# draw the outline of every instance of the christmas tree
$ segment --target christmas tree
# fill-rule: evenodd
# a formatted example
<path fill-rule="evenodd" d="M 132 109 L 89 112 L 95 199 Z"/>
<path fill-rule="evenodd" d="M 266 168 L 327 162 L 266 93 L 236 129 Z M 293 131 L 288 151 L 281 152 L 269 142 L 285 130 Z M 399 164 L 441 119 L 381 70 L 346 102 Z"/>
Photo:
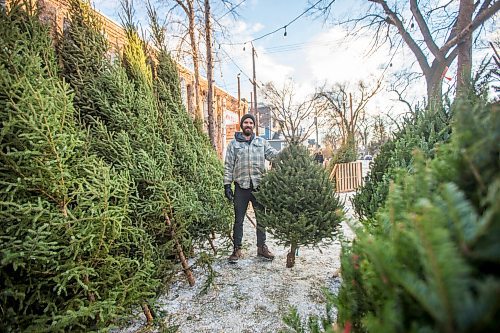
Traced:
<path fill-rule="evenodd" d="M 57 77 L 58 68 L 48 30 L 39 24 L 37 17 L 29 16 L 17 6 L 12 6 L 8 14 L 0 10 L 0 118 L 2 126 L 0 138 L 0 216 L 2 223 L 0 230 L 0 266 L 1 331 L 33 331 L 40 332 L 97 330 L 107 326 L 130 310 L 131 306 L 153 296 L 159 281 L 154 278 L 153 248 L 149 236 L 129 219 L 131 190 L 127 171 L 118 172 L 88 150 L 86 133 L 75 124 L 72 97 L 68 86 Z"/>
<path fill-rule="evenodd" d="M 172 275 L 172 261 L 168 259 L 175 256 L 175 247 L 166 218 L 173 219 L 170 214 L 173 203 L 168 193 L 180 192 L 178 183 L 173 180 L 172 171 L 171 147 L 164 138 L 162 129 L 158 128 L 159 112 L 155 104 L 149 69 L 143 66 L 128 71 L 122 66 L 122 62 L 132 66 L 140 63 L 139 59 L 145 59 L 141 41 L 134 35 L 133 31 L 129 31 L 130 42 L 124 50 L 124 58 L 130 59 L 112 63 L 107 57 L 108 47 L 102 35 L 101 23 L 96 13 L 92 10 L 88 1 L 73 0 L 69 1 L 69 14 L 65 31 L 58 41 L 58 55 L 63 67 L 62 75 L 74 90 L 77 97 L 76 114 L 81 127 L 89 131 L 90 135 L 88 144 L 91 151 L 97 154 L 116 169 L 127 173 L 131 187 L 130 208 L 130 219 L 149 234 L 154 243 L 155 253 L 156 278 L 166 281 Z M 179 231 L 176 235 L 180 237 L 183 233 Z M 130 78 L 126 73 L 135 74 Z M 136 54 L 138 59 L 131 60 Z"/>
<path fill-rule="evenodd" d="M 167 137 L 173 148 L 172 152 L 174 161 L 174 174 L 185 187 L 196 192 L 196 203 L 192 208 L 196 214 L 189 226 L 188 231 L 195 243 L 200 244 L 208 240 L 213 249 L 212 237 L 216 234 L 229 235 L 232 227 L 233 211 L 220 189 L 221 180 L 223 176 L 223 167 L 206 134 L 202 132 L 200 124 L 196 124 L 190 117 L 182 102 L 177 64 L 172 59 L 166 46 L 165 29 L 160 25 L 155 11 L 149 7 L 150 27 L 152 32 L 155 48 L 151 55 L 156 59 L 155 74 L 153 82 L 158 105 L 162 111 L 162 119 Z"/>
<path fill-rule="evenodd" d="M 338 234 L 339 224 L 342 219 L 342 206 L 335 194 L 334 187 L 323 167 L 314 162 L 308 153 L 306 148 L 300 145 L 292 143 L 282 151 L 273 165 L 273 169 L 264 177 L 256 195 L 258 201 L 265 207 L 263 211 L 257 211 L 257 217 L 264 226 L 269 227 L 269 232 L 275 236 L 280 244 L 291 247 L 287 257 L 287 267 L 293 267 L 295 263 L 295 253 L 299 246 L 317 246 L 322 240 L 333 240 Z"/>
<path fill-rule="evenodd" d="M 59 44 L 59 54 L 65 69 L 65 77 L 77 93 L 85 97 L 80 99 L 79 112 L 82 126 L 88 126 L 92 136 L 91 149 L 119 169 L 129 171 L 135 195 L 131 199 L 133 221 L 145 228 L 154 240 L 158 255 L 157 268 L 158 276 L 166 281 L 173 273 L 169 257 L 182 256 L 179 252 L 191 252 L 194 243 L 201 243 L 211 239 L 212 234 L 229 228 L 231 211 L 227 206 L 220 189 L 222 167 L 205 134 L 198 130 L 182 105 L 176 66 L 160 40 L 153 55 L 147 53 L 153 51 L 138 38 L 138 33 L 132 21 L 130 4 L 125 4 L 125 25 L 128 41 L 120 61 L 113 64 L 105 56 L 99 21 L 87 2 L 72 0 L 67 28 Z M 89 54 L 95 56 L 98 62 L 103 59 L 104 66 L 94 66 L 82 60 L 88 58 Z M 188 273 L 189 268 L 184 260 L 184 271 Z M 153 25 L 151 30 L 155 32 L 162 31 Z M 189 276 L 190 283 L 194 283 L 193 277 Z"/>
<path fill-rule="evenodd" d="M 74 92 L 74 99 L 73 103 L 77 112 L 76 117 L 81 123 L 90 122 L 92 117 L 104 117 L 103 113 L 93 101 L 94 86 L 96 77 L 108 69 L 109 69 L 109 62 L 106 56 L 109 49 L 109 46 L 105 37 L 100 31 L 103 31 L 103 24 L 91 7 L 89 1 L 75 0 L 70 0 L 67 2 L 68 8 L 68 15 L 65 19 L 65 28 L 57 40 L 57 52 L 62 68 L 61 74 L 70 85 Z"/>
<path fill-rule="evenodd" d="M 412 174 L 401 172 L 389 189 L 387 200 L 382 208 L 376 213 L 374 222 L 356 232 L 355 243 L 343 245 L 342 274 L 343 282 L 337 301 L 340 324 L 353 327 L 355 332 L 405 332 L 412 331 L 441 332 L 494 332 L 500 330 L 500 325 L 496 319 L 499 315 L 500 272 L 499 261 L 500 213 L 498 203 L 500 199 L 499 146 L 500 121 L 497 105 L 489 103 L 479 98 L 471 96 L 470 100 L 455 101 L 451 142 L 439 146 L 434 159 L 425 160 L 423 153 L 417 151 L 413 153 Z"/>
<path fill-rule="evenodd" d="M 404 119 L 399 131 L 395 133 L 393 138 L 382 146 L 380 152 L 374 160 L 362 187 L 358 189 L 352 201 L 355 212 L 360 219 L 368 219 L 373 217 L 378 209 L 382 206 L 386 199 L 389 191 L 389 183 L 395 179 L 398 173 L 402 173 L 412 172 L 413 150 L 418 149 L 427 157 L 433 157 L 436 151 L 437 146 L 449 140 L 451 129 L 450 125 L 451 115 L 450 111 L 445 108 L 436 110 L 418 110 L 409 117 Z"/>

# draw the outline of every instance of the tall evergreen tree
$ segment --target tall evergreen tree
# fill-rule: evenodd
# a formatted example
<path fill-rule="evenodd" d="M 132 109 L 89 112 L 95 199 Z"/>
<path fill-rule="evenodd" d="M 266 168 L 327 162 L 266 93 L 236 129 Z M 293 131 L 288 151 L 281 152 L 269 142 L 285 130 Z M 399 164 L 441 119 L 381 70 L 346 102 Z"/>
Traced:
<path fill-rule="evenodd" d="M 129 310 L 131 305 L 153 296 L 158 282 L 152 278 L 154 272 L 151 241 L 141 228 L 135 227 L 129 217 L 130 190 L 127 171 L 116 172 L 100 159 L 90 153 L 86 144 L 86 134 L 75 125 L 72 99 L 67 86 L 56 77 L 58 69 L 48 31 L 38 23 L 38 18 L 29 16 L 15 5 L 8 14 L 0 12 L 0 120 L 2 127 L 0 138 L 0 216 L 2 223 L 0 230 L 0 256 L 1 260 L 0 297 L 2 306 L 0 327 L 2 331 L 29 331 L 44 332 L 100 329 L 106 326 Z"/>
<path fill-rule="evenodd" d="M 165 124 L 165 132 L 173 146 L 173 154 L 175 169 L 174 173 L 185 186 L 195 190 L 197 201 L 196 205 L 197 211 L 194 223 L 190 224 L 189 233 L 198 244 L 210 240 L 214 234 L 229 235 L 232 224 L 232 210 L 220 189 L 221 180 L 223 176 L 223 167 L 206 134 L 193 122 L 182 103 L 177 67 L 166 47 L 164 31 L 159 24 L 155 9 L 149 8 L 150 23 L 157 52 L 152 55 L 157 61 L 157 65 L 154 71 L 156 75 L 154 79 L 155 91 Z"/>
<path fill-rule="evenodd" d="M 451 115 L 450 111 L 444 108 L 436 109 L 418 111 L 404 122 L 400 130 L 394 136 L 394 138 L 387 142 L 381 147 L 381 151 L 374 160 L 368 176 L 366 178 L 362 187 L 358 189 L 356 195 L 352 200 L 354 209 L 357 215 L 362 219 L 369 219 L 374 217 L 378 209 L 382 206 L 386 199 L 389 191 L 389 185 L 397 176 L 398 172 L 404 169 L 408 172 L 412 172 L 413 150 L 418 149 L 428 157 L 434 157 L 437 148 L 440 144 L 447 142 L 450 138 L 451 127 L 450 126 Z"/>
<path fill-rule="evenodd" d="M 213 151 L 207 149 L 207 141 L 204 134 L 198 131 L 182 106 L 176 67 L 164 49 L 156 55 L 155 81 L 152 81 L 152 68 L 146 65 L 145 45 L 139 38 L 131 16 L 132 8 L 126 7 L 125 23 L 128 39 L 121 61 L 113 64 L 106 60 L 98 21 L 88 5 L 82 7 L 80 0 L 72 0 L 68 29 L 60 42 L 60 56 L 65 67 L 66 78 L 76 91 L 85 96 L 79 109 L 85 120 L 82 125 L 90 127 L 92 149 L 118 169 L 129 171 L 133 189 L 131 219 L 145 228 L 154 239 L 158 254 L 156 267 L 158 276 L 165 280 L 173 273 L 168 260 L 178 251 L 177 243 L 184 249 L 191 249 L 194 240 L 206 241 L 210 234 L 228 224 L 228 209 L 223 209 L 226 204 L 218 187 L 222 174 L 220 164 Z M 84 53 L 97 54 L 96 59 L 104 59 L 104 66 L 90 66 L 80 60 L 89 57 Z M 83 85 L 81 77 L 89 78 Z"/>
<path fill-rule="evenodd" d="M 104 35 L 100 33 L 103 29 L 103 24 L 91 7 L 88 0 L 68 0 L 68 15 L 62 35 L 58 36 L 57 46 L 58 54 L 62 68 L 61 74 L 71 86 L 74 92 L 74 103 L 77 113 L 77 118 L 82 122 L 91 117 L 103 117 L 103 113 L 99 110 L 97 105 L 93 101 L 93 91 L 90 87 L 94 85 L 95 77 L 109 68 L 109 62 L 106 56 L 109 49 L 108 43 Z"/>
<path fill-rule="evenodd" d="M 255 197 L 265 207 L 263 212 L 257 211 L 260 222 L 265 226 L 270 228 L 270 233 L 274 235 L 280 243 L 291 248 L 287 258 L 287 267 L 293 267 L 295 263 L 295 254 L 298 246 L 318 246 L 322 240 L 332 240 L 338 235 L 339 225 L 342 218 L 342 206 L 335 194 L 334 187 L 323 167 L 314 162 L 308 153 L 306 148 L 300 145 L 292 143 L 283 150 L 273 164 L 273 170 L 264 176 Z"/>
<path fill-rule="evenodd" d="M 87 1 L 71 0 L 67 29 L 59 42 L 59 56 L 63 65 L 65 78 L 81 97 L 78 106 L 82 126 L 88 126 L 91 134 L 90 148 L 117 169 L 129 172 L 132 189 L 130 217 L 134 223 L 147 231 L 154 240 L 156 252 L 155 262 L 157 276 L 165 281 L 173 274 L 170 258 L 174 258 L 174 245 L 166 218 L 171 218 L 174 211 L 180 216 L 189 209 L 180 209 L 179 204 L 175 205 L 172 193 L 182 192 L 179 185 L 172 177 L 171 145 L 167 142 L 159 125 L 160 114 L 155 106 L 151 82 L 151 74 L 145 63 L 141 62 L 145 59 L 141 41 L 133 31 L 128 31 L 129 41 L 124 50 L 124 56 L 121 62 L 111 63 L 106 56 L 108 49 L 100 28 L 101 24 L 98 17 Z M 83 60 L 94 57 L 103 65 L 95 66 Z M 182 202 L 182 195 L 178 195 L 177 200 Z M 176 235 L 183 235 L 180 229 Z"/>
<path fill-rule="evenodd" d="M 342 271 L 343 282 L 337 301 L 339 309 L 339 323 L 353 325 L 355 332 L 401 332 L 416 331 L 439 332 L 494 332 L 500 329 L 497 318 L 500 314 L 500 290 L 499 259 L 500 212 L 498 204 L 500 199 L 499 146 L 500 120 L 498 113 L 498 105 L 490 105 L 477 98 L 455 102 L 452 137 L 450 142 L 439 147 L 435 158 L 426 162 L 422 153 L 415 153 L 412 174 L 402 172 L 391 187 L 386 204 L 376 215 L 374 223 L 368 228 L 358 230 L 355 244 L 343 246 Z"/>

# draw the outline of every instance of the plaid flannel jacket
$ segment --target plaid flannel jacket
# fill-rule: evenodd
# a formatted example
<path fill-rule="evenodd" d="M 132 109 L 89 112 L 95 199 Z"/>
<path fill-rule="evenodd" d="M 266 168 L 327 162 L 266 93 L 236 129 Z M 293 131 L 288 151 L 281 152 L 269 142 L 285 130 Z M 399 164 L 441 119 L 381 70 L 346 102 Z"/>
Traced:
<path fill-rule="evenodd" d="M 269 143 L 263 138 L 259 137 L 255 137 L 250 142 L 246 141 L 244 142 L 233 139 L 228 145 L 226 153 L 224 169 L 224 185 L 234 182 L 238 183 L 241 188 L 245 189 L 249 189 L 252 183 L 253 187 L 257 188 L 262 177 L 265 172 L 265 159 L 271 161 L 278 155 L 278 151 L 271 147 Z"/>

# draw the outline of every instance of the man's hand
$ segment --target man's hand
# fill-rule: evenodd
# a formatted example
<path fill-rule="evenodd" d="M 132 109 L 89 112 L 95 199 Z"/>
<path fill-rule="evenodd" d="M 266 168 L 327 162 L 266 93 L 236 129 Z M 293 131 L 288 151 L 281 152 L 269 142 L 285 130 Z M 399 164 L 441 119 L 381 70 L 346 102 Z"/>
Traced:
<path fill-rule="evenodd" d="M 233 192 L 231 188 L 231 184 L 225 184 L 224 186 L 225 192 L 224 192 L 226 197 L 229 201 L 233 202 L 234 196 Z"/>

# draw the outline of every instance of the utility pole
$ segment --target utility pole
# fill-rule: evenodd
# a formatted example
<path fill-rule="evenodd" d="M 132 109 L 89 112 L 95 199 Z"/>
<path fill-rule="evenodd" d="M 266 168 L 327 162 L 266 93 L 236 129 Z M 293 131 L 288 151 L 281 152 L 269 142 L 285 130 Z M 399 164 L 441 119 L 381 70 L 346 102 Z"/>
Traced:
<path fill-rule="evenodd" d="M 253 114 L 255 112 L 254 109 L 253 96 L 253 92 L 250 92 L 250 103 L 251 107 L 250 108 L 250 112 L 248 112 Z"/>
<path fill-rule="evenodd" d="M 240 73 L 238 73 L 237 78 L 238 97 L 238 117 L 240 118 L 242 117 L 241 106 L 241 100 L 240 83 Z"/>
<path fill-rule="evenodd" d="M 256 78 L 255 61 L 255 57 L 256 53 L 252 42 L 252 52 L 253 72 L 253 97 L 254 109 L 254 113 L 256 120 L 255 128 L 256 130 L 256 134 L 258 137 L 259 133 L 259 124 L 257 118 L 258 109 L 257 108 L 257 87 Z"/>
<path fill-rule="evenodd" d="M 319 148 L 320 146 L 319 141 L 318 124 L 318 118 L 317 111 L 316 109 L 316 114 L 314 120 L 315 124 L 316 136 L 316 148 Z"/>

